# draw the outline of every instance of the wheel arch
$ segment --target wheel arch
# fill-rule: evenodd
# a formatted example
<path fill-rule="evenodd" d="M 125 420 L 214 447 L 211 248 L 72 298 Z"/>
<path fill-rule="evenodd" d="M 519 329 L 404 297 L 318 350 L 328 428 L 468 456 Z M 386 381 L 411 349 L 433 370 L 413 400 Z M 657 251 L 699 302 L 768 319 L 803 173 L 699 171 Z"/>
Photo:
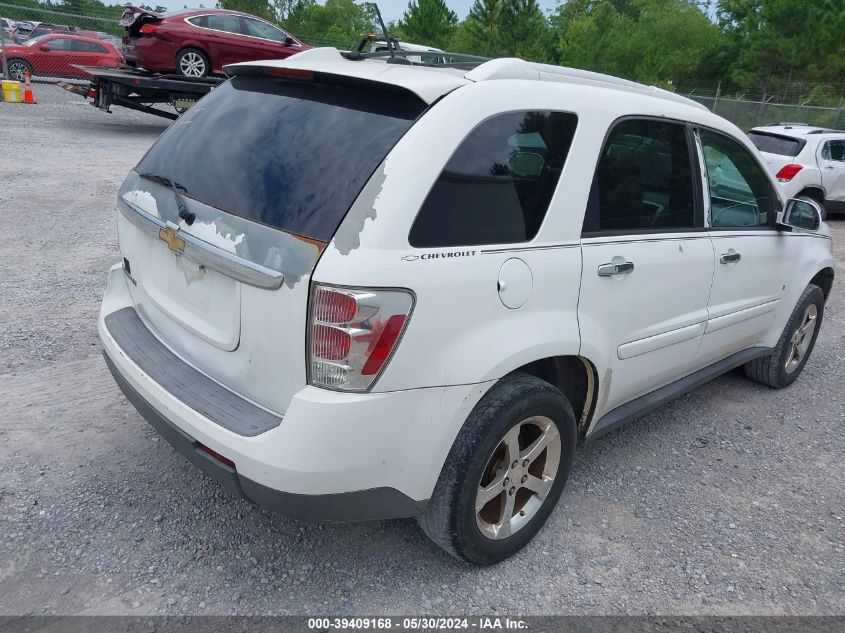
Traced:
<path fill-rule="evenodd" d="M 815 274 L 809 283 L 818 286 L 822 291 L 826 301 L 830 293 L 835 275 L 833 267 L 826 267 Z"/>
<path fill-rule="evenodd" d="M 598 376 L 595 365 L 586 357 L 574 355 L 544 357 L 524 364 L 512 371 L 526 373 L 545 381 L 559 389 L 569 400 L 576 418 L 579 440 L 583 439 L 590 424 L 595 408 L 599 387 Z"/>
<path fill-rule="evenodd" d="M 801 189 L 796 195 L 796 197 L 805 196 L 813 199 L 823 206 L 824 206 L 826 193 L 823 187 L 819 185 L 809 185 Z"/>
<path fill-rule="evenodd" d="M 197 50 L 203 54 L 209 62 L 209 64 L 213 64 L 209 50 L 204 45 L 190 41 L 188 42 L 184 42 L 178 47 L 174 56 L 174 60 L 178 60 L 179 56 L 187 49 L 193 49 Z"/>

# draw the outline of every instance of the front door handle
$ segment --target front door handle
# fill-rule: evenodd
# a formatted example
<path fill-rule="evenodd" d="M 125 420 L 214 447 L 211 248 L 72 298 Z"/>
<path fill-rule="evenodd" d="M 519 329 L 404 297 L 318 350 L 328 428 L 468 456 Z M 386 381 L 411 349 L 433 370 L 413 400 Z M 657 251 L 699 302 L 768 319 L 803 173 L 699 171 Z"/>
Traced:
<path fill-rule="evenodd" d="M 630 274 L 634 269 L 634 263 L 629 261 L 619 263 L 606 263 L 598 266 L 598 276 L 607 277 L 619 274 Z"/>
<path fill-rule="evenodd" d="M 741 260 L 741 254 L 736 252 L 730 252 L 720 255 L 720 264 L 726 264 L 738 262 Z"/>

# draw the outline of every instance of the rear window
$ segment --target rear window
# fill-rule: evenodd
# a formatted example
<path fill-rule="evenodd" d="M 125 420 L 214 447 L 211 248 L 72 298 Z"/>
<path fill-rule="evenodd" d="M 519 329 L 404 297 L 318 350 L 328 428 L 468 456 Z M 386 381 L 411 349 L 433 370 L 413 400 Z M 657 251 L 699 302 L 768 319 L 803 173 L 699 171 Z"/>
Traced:
<path fill-rule="evenodd" d="M 411 92 L 367 89 L 360 86 L 297 81 L 240 75 L 218 87 L 187 112 L 166 131 L 136 167 L 136 172 L 172 179 L 188 197 L 262 224 L 317 240 L 329 241 L 367 180 L 426 105 Z"/>
<path fill-rule="evenodd" d="M 797 156 L 805 144 L 804 140 L 767 133 L 757 132 L 752 131 L 747 135 L 750 139 L 761 152 L 793 157 Z"/>

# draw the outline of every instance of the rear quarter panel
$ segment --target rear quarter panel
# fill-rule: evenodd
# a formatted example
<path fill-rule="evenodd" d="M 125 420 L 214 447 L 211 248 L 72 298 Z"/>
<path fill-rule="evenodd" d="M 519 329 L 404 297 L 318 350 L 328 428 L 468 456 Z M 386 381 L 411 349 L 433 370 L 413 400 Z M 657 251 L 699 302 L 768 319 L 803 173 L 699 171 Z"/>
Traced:
<path fill-rule="evenodd" d="M 474 383 L 496 379 L 532 360 L 557 355 L 578 355 L 580 344 L 577 315 L 581 267 L 580 234 L 593 168 L 609 115 L 581 119 L 557 188 L 537 237 L 529 243 L 441 248 L 414 248 L 409 245 L 408 234 L 416 214 L 446 162 L 467 134 L 478 124 L 493 115 L 514 110 L 553 110 L 574 112 L 580 109 L 559 84 L 505 80 L 474 84 L 454 91 L 431 108 L 397 145 L 365 187 L 315 269 L 314 280 L 333 284 L 410 288 L 416 297 L 413 315 L 392 360 L 373 390 L 382 391 Z M 500 301 L 497 283 L 503 263 L 513 258 L 526 262 L 532 273 L 530 298 L 522 308 L 509 309 Z"/>

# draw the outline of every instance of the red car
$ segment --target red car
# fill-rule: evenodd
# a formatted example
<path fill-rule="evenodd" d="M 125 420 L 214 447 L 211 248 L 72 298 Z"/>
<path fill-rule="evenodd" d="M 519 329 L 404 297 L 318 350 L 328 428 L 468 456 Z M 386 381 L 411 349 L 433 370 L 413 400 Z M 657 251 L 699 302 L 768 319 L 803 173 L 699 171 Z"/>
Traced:
<path fill-rule="evenodd" d="M 223 66 L 238 62 L 267 59 L 283 59 L 310 47 L 268 22 L 247 14 L 219 9 L 194 9 L 158 14 L 133 6 L 127 6 L 119 23 L 127 28 L 123 43 L 127 64 L 155 72 L 178 74 L 191 77 L 201 77 L 211 74 L 223 74 Z"/>
<path fill-rule="evenodd" d="M 12 79 L 22 81 L 26 70 L 32 75 L 78 78 L 89 78 L 88 74 L 73 66 L 118 67 L 123 64 L 123 56 L 111 43 L 97 38 L 85 37 L 62 33 L 50 33 L 33 38 L 20 45 L 7 45 L 5 49 L 8 72 Z"/>

